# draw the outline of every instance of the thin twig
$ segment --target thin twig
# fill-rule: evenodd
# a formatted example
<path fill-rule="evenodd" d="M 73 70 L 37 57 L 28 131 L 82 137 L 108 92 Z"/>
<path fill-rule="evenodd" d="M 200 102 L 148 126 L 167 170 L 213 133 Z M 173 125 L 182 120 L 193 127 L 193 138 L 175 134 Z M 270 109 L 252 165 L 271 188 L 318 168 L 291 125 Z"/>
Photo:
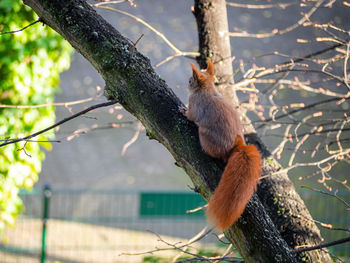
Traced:
<path fill-rule="evenodd" d="M 317 9 L 322 5 L 325 0 L 319 0 L 309 11 L 308 13 L 304 14 L 302 18 L 300 19 L 294 24 L 286 28 L 281 30 L 279 29 L 275 29 L 272 31 L 268 33 L 261 33 L 253 34 L 255 33 L 237 32 L 228 32 L 229 36 L 234 37 L 245 37 L 264 38 L 269 37 L 277 35 L 281 35 L 289 32 L 293 30 L 301 25 L 306 22 Z"/>
<path fill-rule="evenodd" d="M 26 144 L 27 146 L 28 141 L 26 141 L 22 148 L 16 150 L 19 151 L 23 151 L 25 154 L 26 155 L 31 158 L 32 156 L 26 152 L 28 151 L 25 150 Z"/>
<path fill-rule="evenodd" d="M 169 246 L 170 247 L 162 248 L 156 248 L 152 250 L 144 252 L 132 253 L 122 253 L 118 255 L 140 255 L 151 254 L 155 252 L 162 251 L 173 250 L 174 248 L 175 245 L 177 250 L 187 247 L 192 244 L 202 239 L 208 235 L 212 230 L 205 227 L 196 235 L 187 242 L 183 244 L 180 245 L 182 246 L 176 246 L 177 245 L 171 244 L 170 246 L 167 241 L 166 243 L 160 238 L 159 234 L 157 234 L 149 230 L 147 231 L 149 232 L 156 235 L 159 239 L 159 241 L 161 241 L 164 243 L 169 245 Z"/>
<path fill-rule="evenodd" d="M 154 67 L 158 67 L 163 64 L 177 57 L 181 56 L 190 58 L 194 58 L 200 55 L 199 54 L 198 52 L 184 52 L 179 49 L 166 38 L 165 35 L 140 18 L 124 11 L 119 10 L 111 7 L 101 6 L 101 4 L 93 4 L 92 6 L 99 8 L 100 8 L 115 12 L 125 15 L 133 19 L 142 24 L 148 28 L 156 34 L 173 50 L 174 50 L 175 54 L 164 59 L 160 62 L 155 65 Z M 135 46 L 138 41 L 133 45 Z"/>
<path fill-rule="evenodd" d="M 350 91 L 350 86 L 348 80 L 348 78 L 347 65 L 350 54 L 349 49 L 350 51 L 350 42 L 348 42 L 346 46 L 346 55 L 344 61 L 344 67 L 343 65 L 344 71 L 344 81 L 349 91 Z"/>
<path fill-rule="evenodd" d="M 186 250 L 182 249 L 182 246 L 180 247 L 175 244 L 172 244 L 168 242 L 161 238 L 161 236 L 154 232 L 150 231 L 148 232 L 152 233 L 157 236 L 159 240 L 170 247 L 174 247 L 173 248 L 182 252 L 185 254 L 187 254 L 194 257 L 196 261 L 200 261 L 213 262 L 211 261 L 216 260 L 225 259 L 222 257 L 212 257 L 200 256 L 202 255 L 192 253 Z M 230 257 L 230 259 L 233 258 L 231 259 L 237 260 L 237 257 Z M 186 259 L 185 261 L 181 260 L 177 262 L 186 262 Z M 193 260 L 191 259 L 187 259 L 187 261 L 189 260 Z"/>
<path fill-rule="evenodd" d="M 304 132 L 299 134 L 299 135 L 297 136 L 302 137 L 306 135 L 320 135 L 325 133 L 334 132 L 332 133 L 339 131 L 339 128 L 329 128 L 331 129 L 326 129 L 321 131 L 313 130 L 309 132 Z M 271 133 L 269 134 L 264 135 L 264 137 L 267 137 L 271 136 L 276 137 L 288 138 L 289 139 L 298 137 L 294 134 L 295 135 L 286 135 Z M 345 128 L 347 129 L 343 129 L 343 131 L 350 131 L 350 128 Z M 337 142 L 338 141 L 334 141 L 333 144 Z M 338 150 L 337 152 L 339 152 Z"/>
<path fill-rule="evenodd" d="M 321 244 L 319 245 L 308 247 L 303 248 L 299 248 L 295 249 L 295 252 L 298 253 L 320 249 L 324 248 L 341 244 L 348 242 L 350 242 L 350 237 L 346 237 L 348 238 L 345 238 L 330 242 Z"/>
<path fill-rule="evenodd" d="M 187 212 L 185 213 L 194 213 L 198 211 L 206 209 L 208 206 L 208 204 L 206 204 L 204 205 L 190 210 L 185 211 Z"/>
<path fill-rule="evenodd" d="M 265 57 L 268 56 L 276 56 L 287 57 L 289 60 L 278 65 L 284 66 L 282 65 L 290 64 L 290 63 L 292 59 L 294 63 L 304 62 L 302 61 L 308 60 L 313 57 L 315 57 L 323 54 L 336 49 L 339 47 L 343 46 L 343 44 L 338 44 L 340 43 L 333 45 L 326 48 L 309 54 L 303 57 L 293 57 L 276 51 L 272 53 L 268 53 L 253 57 L 253 58 L 245 62 L 247 63 L 251 63 L 255 61 L 259 58 Z M 312 61 L 314 60 L 309 60 Z"/>
<path fill-rule="evenodd" d="M 125 156 L 126 150 L 138 139 L 141 129 L 142 131 L 143 125 L 142 127 L 141 122 L 138 122 L 138 124 L 135 132 L 133 136 L 129 141 L 125 143 L 123 147 L 121 152 L 121 156 Z"/>
<path fill-rule="evenodd" d="M 305 69 L 307 68 L 301 69 L 274 69 L 270 68 L 259 73 L 257 76 L 255 76 L 260 78 L 285 72 L 295 72 L 310 73 L 314 73 L 326 75 L 332 79 L 337 80 L 345 85 L 346 85 L 343 77 L 338 76 L 331 73 L 324 68 L 322 70 L 310 69 Z M 326 95 L 331 95 L 341 97 L 348 95 L 349 94 L 345 94 L 335 93 L 333 92 Z"/>
<path fill-rule="evenodd" d="M 57 106 L 63 106 L 67 107 L 68 106 L 80 104 L 91 101 L 95 99 L 95 97 L 91 97 L 85 99 L 73 101 L 66 102 L 50 103 L 41 104 L 35 105 L 14 105 L 0 104 L 0 108 L 9 108 L 26 109 L 31 109 L 44 107 Z"/>
<path fill-rule="evenodd" d="M 118 4 L 123 3 L 129 1 L 127 0 L 117 0 L 115 1 L 102 1 L 98 3 L 95 4 L 95 6 L 99 6 L 109 4 Z"/>
<path fill-rule="evenodd" d="M 212 228 L 204 227 L 203 229 L 194 236 L 187 242 L 182 246 L 184 247 L 189 246 L 196 242 L 197 242 L 204 238 L 213 230 Z M 178 258 L 184 254 L 184 253 L 180 251 L 180 253 L 173 258 L 172 262 L 175 262 Z"/>
<path fill-rule="evenodd" d="M 325 192 L 321 190 L 306 186 L 303 185 L 299 187 L 304 188 L 305 188 L 313 191 L 316 192 L 326 195 L 328 195 L 336 198 L 344 204 L 349 208 L 350 208 L 350 204 L 348 203 L 342 198 L 335 194 L 331 193 Z"/>
<path fill-rule="evenodd" d="M 130 41 L 134 44 L 133 45 L 131 48 L 131 56 L 133 57 L 135 53 L 136 49 L 136 46 L 141 39 L 144 35 L 145 34 L 141 34 L 140 37 L 135 41 L 137 42 Z"/>
<path fill-rule="evenodd" d="M 11 34 L 17 33 L 22 31 L 35 24 L 39 22 L 43 22 L 42 21 L 39 17 L 39 19 L 22 28 L 17 30 L 6 32 L 1 32 L 0 35 Z"/>
<path fill-rule="evenodd" d="M 92 127 L 79 129 L 75 130 L 76 131 L 69 132 L 69 135 L 62 138 L 66 138 L 67 141 L 70 141 L 78 137 L 82 134 L 88 134 L 88 133 L 93 131 L 105 129 L 120 128 L 124 127 L 127 125 L 131 125 L 138 121 L 125 121 L 121 122 L 110 123 L 107 125 L 103 126 L 93 125 Z"/>
<path fill-rule="evenodd" d="M 289 3 L 285 3 L 267 4 L 260 4 L 256 5 L 250 4 L 245 4 L 230 2 L 226 1 L 226 5 L 234 7 L 244 8 L 251 9 L 264 9 L 277 8 L 284 9 L 287 7 L 298 4 L 298 2 L 297 1 Z"/>
<path fill-rule="evenodd" d="M 7 140 L 5 143 L 0 144 L 0 147 L 10 144 L 16 143 L 22 141 L 29 141 L 30 139 L 35 137 L 41 134 L 58 126 L 75 118 L 86 113 L 95 109 L 112 105 L 117 103 L 118 102 L 114 100 L 112 101 L 106 102 L 98 104 L 91 106 L 86 109 L 79 112 L 56 123 L 42 130 L 25 137 L 22 138 L 12 139 Z"/>
<path fill-rule="evenodd" d="M 154 66 L 155 68 L 160 66 L 165 63 L 168 62 L 177 57 L 181 57 L 180 56 L 189 58 L 194 59 L 199 56 L 199 52 L 182 52 L 181 50 L 181 53 L 177 53 L 173 55 L 167 57 L 161 61 L 159 62 Z"/>
<path fill-rule="evenodd" d="M 121 128 L 125 127 L 129 125 L 135 124 L 139 120 L 132 120 L 128 121 L 124 121 L 114 122 L 108 123 L 108 124 L 103 126 L 93 125 L 90 127 L 82 129 L 71 131 L 60 132 L 56 132 L 56 134 L 60 135 L 61 134 L 69 134 L 69 136 L 72 134 L 77 133 L 75 132 L 87 133 L 91 131 L 95 131 L 102 130 L 117 128 Z M 66 138 L 66 136 L 65 135 L 62 139 Z M 31 140 L 31 142 L 36 142 L 32 140 Z M 0 141 L 2 141 L 1 139 Z M 5 141 L 4 139 L 3 141 Z M 52 142 L 51 140 L 50 142 Z"/>
<path fill-rule="evenodd" d="M 326 100 L 320 101 L 313 103 L 301 108 L 293 110 L 287 113 L 283 114 L 280 115 L 273 118 L 266 119 L 264 124 L 262 124 L 256 129 L 259 129 L 266 125 L 270 122 L 270 121 L 279 119 L 296 113 L 302 111 L 324 104 L 336 101 L 339 101 L 339 98 L 335 97 L 337 98 L 331 98 Z M 349 101 L 350 97 L 348 97 L 344 99 Z"/>
<path fill-rule="evenodd" d="M 158 35 L 170 48 L 174 50 L 176 54 L 182 53 L 179 49 L 174 46 L 165 36 L 165 35 L 160 32 L 153 27 L 149 24 L 143 20 L 138 17 L 124 11 L 119 10 L 114 8 L 105 6 L 101 6 L 94 4 L 92 6 L 103 9 L 119 13 L 127 16 L 131 18 L 144 25 Z"/>
<path fill-rule="evenodd" d="M 31 140 L 28 142 L 32 142 L 47 143 L 53 143 L 53 142 L 57 143 L 61 143 L 63 141 L 59 140 Z M 8 139 L 4 139 L 6 140 L 0 140 L 1 141 L 8 141 Z"/>
<path fill-rule="evenodd" d="M 275 172 L 270 175 L 271 176 L 277 175 L 280 174 L 285 173 L 293 169 L 300 167 L 310 167 L 314 166 L 321 167 L 319 166 L 327 162 L 334 159 L 342 158 L 347 155 L 350 154 L 350 148 L 345 150 L 344 151 L 330 156 L 319 161 L 306 163 L 297 163 Z"/>

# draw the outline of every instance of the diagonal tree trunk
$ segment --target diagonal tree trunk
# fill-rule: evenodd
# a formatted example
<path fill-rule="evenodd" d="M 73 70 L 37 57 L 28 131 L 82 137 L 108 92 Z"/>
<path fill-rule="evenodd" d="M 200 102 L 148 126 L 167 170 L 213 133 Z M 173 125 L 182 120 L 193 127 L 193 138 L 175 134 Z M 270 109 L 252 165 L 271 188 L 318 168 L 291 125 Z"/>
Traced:
<path fill-rule="evenodd" d="M 272 157 L 263 143 L 257 136 L 254 128 L 246 116 L 243 119 L 245 128 L 246 138 L 251 144 L 255 144 L 260 150 L 264 158 L 263 167 L 263 176 L 268 176 L 260 182 L 258 190 L 258 195 L 270 217 L 281 234 L 283 238 L 291 248 L 298 246 L 307 246 L 320 244 L 323 240 L 317 227 L 311 220 L 304 220 L 312 218 L 304 203 L 300 197 L 296 192 L 293 184 L 288 177 L 287 173 L 283 173 L 278 175 L 269 176 L 281 168 L 277 161 Z M 208 57 L 214 61 L 216 76 L 220 85 L 220 90 L 225 96 L 230 98 L 233 103 L 239 107 L 237 98 L 229 84 L 232 80 L 231 46 L 228 34 L 228 27 L 226 5 L 225 0 L 195 0 L 194 13 L 197 23 L 200 55 L 198 59 L 199 64 L 204 68 Z M 333 262 L 326 250 L 321 251 L 311 251 L 298 255 L 299 260 L 305 262 Z M 232 233 L 230 230 L 227 235 Z"/>
<path fill-rule="evenodd" d="M 96 68 L 106 82 L 105 94 L 108 98 L 118 100 L 126 109 L 140 120 L 146 128 L 148 136 L 159 141 L 171 152 L 179 166 L 183 167 L 193 182 L 196 189 L 207 201 L 217 184 L 223 169 L 223 163 L 214 160 L 203 153 L 200 147 L 196 126 L 183 117 L 177 108 L 182 104 L 161 78 L 153 70 L 148 59 L 134 49 L 136 48 L 114 28 L 101 17 L 83 0 L 24 0 L 24 3 L 30 6 L 44 22 L 59 33 Z M 235 243 L 246 262 L 297 262 L 293 253 L 272 222 L 256 195 L 248 205 L 240 222 L 229 229 L 228 239 Z"/>

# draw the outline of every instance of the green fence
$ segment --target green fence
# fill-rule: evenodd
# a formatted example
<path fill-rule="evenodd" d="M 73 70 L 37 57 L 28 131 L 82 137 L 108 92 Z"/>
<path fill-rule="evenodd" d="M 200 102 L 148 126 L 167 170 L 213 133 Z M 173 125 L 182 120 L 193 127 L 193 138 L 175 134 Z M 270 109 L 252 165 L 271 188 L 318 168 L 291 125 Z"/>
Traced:
<path fill-rule="evenodd" d="M 52 189 L 47 188 L 20 192 L 26 209 L 24 214 L 17 221 L 16 228 L 5 231 L 5 241 L 0 246 L 0 263 L 22 262 L 141 262 L 147 255 L 129 256 L 122 253 L 146 252 L 162 245 L 155 233 L 159 234 L 167 240 L 174 243 L 183 241 L 192 237 L 202 230 L 206 225 L 206 219 L 202 211 L 189 214 L 185 212 L 203 205 L 205 201 L 197 194 L 186 192 L 169 192 L 102 190 L 94 190 L 84 189 L 78 190 Z M 215 236 L 211 235 L 198 245 L 204 249 L 216 249 L 217 240 Z M 163 253 L 163 257 L 173 256 L 174 252 L 170 253 Z"/>
<path fill-rule="evenodd" d="M 150 193 L 140 192 L 140 206 L 139 213 L 141 217 L 167 217 L 176 218 L 185 217 L 189 219 L 191 216 L 203 218 L 204 214 L 203 209 L 195 213 L 187 213 L 185 212 L 191 209 L 204 206 L 206 202 L 200 195 L 192 193 L 186 193 L 182 192 L 176 193 Z"/>
<path fill-rule="evenodd" d="M 164 245 L 154 233 L 161 235 L 164 239 L 171 243 L 181 242 L 194 236 L 207 224 L 203 210 L 189 214 L 185 212 L 204 205 L 205 201 L 197 194 L 190 192 L 171 192 L 96 190 L 75 190 L 51 189 L 47 187 L 43 189 L 35 189 L 29 192 L 24 190 L 21 194 L 26 209 L 24 214 L 19 218 L 15 228 L 6 230 L 4 240 L 0 246 L 0 263 L 21 262 L 68 262 L 72 263 L 85 262 L 142 262 L 147 255 L 124 255 L 128 253 L 145 252 Z M 307 191 L 301 193 L 315 219 L 325 223 L 329 223 L 338 228 L 349 228 L 349 213 L 338 199 Z M 219 249 L 216 235 L 210 235 L 198 244 L 200 250 L 215 250 Z M 343 231 L 326 230 L 321 228 L 326 241 L 330 241 L 346 237 L 347 233 Z M 350 257 L 350 250 L 347 243 L 339 246 L 330 248 L 331 252 L 340 257 Z M 172 256 L 175 252 L 163 251 L 160 255 L 165 258 Z M 349 193 L 339 193 L 341 197 L 349 201 Z"/>

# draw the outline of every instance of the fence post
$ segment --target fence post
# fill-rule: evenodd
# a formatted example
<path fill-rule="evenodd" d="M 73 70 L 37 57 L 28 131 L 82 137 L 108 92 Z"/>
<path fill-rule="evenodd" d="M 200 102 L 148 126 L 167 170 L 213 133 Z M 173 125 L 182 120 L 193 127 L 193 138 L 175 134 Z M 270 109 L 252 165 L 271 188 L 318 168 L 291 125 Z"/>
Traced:
<path fill-rule="evenodd" d="M 45 185 L 43 188 L 43 192 L 42 221 L 42 235 L 41 252 L 40 263 L 45 263 L 46 259 L 46 244 L 47 226 L 47 221 L 49 217 L 50 200 L 52 195 L 52 193 L 51 189 L 49 185 Z"/>

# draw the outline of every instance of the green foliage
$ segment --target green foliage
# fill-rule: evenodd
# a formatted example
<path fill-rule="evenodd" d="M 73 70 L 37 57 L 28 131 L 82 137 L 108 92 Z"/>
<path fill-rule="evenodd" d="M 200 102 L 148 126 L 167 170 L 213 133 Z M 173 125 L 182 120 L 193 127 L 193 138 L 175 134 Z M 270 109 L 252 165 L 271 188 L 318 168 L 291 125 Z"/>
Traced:
<path fill-rule="evenodd" d="M 60 72 L 69 67 L 70 63 L 71 46 L 60 36 L 47 26 L 43 26 L 38 23 L 19 33 L 0 35 L 0 104 L 15 105 L 35 105 L 54 102 L 54 93 L 58 88 Z M 38 174 L 41 170 L 41 163 L 44 158 L 44 152 L 39 148 L 42 146 L 49 150 L 51 146 L 49 143 L 43 143 L 28 142 L 25 146 L 25 150 L 18 150 L 23 147 L 25 143 L 11 144 L 0 148 L 0 234 L 5 225 L 13 225 L 16 217 L 23 208 L 18 193 L 20 188 L 30 189 L 38 178 Z M 0 108 L 0 139 L 21 137 L 42 129 L 54 123 L 55 119 L 54 107 L 42 107 L 33 109 Z M 0 32 L 14 31 L 25 26 L 38 19 L 36 14 L 19 0 L 0 0 Z M 53 132 L 49 132 L 35 138 L 35 140 L 46 140 L 54 138 Z"/>

